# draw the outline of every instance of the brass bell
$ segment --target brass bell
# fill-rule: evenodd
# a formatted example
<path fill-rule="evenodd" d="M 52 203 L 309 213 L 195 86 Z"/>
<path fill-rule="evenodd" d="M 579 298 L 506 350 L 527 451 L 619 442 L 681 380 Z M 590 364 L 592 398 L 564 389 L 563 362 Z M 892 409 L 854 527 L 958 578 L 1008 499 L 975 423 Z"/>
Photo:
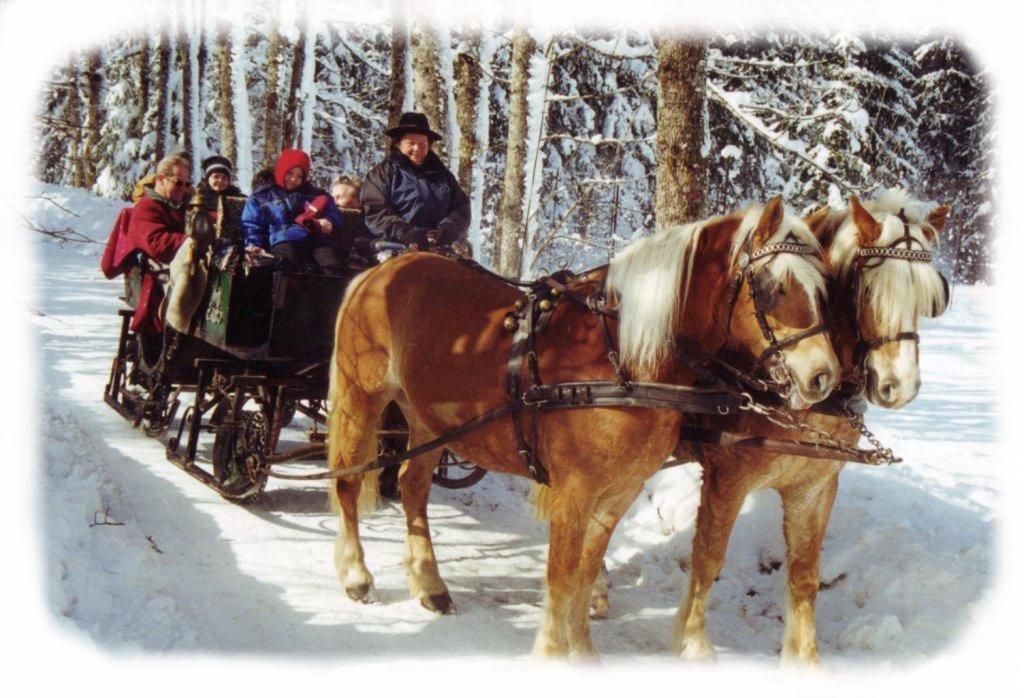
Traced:
<path fill-rule="evenodd" d="M 546 312 L 550 310 L 552 306 L 551 301 L 547 299 L 543 299 L 538 303 L 538 307 L 542 312 Z"/>
<path fill-rule="evenodd" d="M 524 307 L 525 306 L 524 301 L 520 299 L 521 300 L 516 300 L 514 304 L 514 308 L 518 311 L 521 311 Z"/>
<path fill-rule="evenodd" d="M 557 297 L 560 293 L 558 289 L 552 289 L 550 293 L 551 297 Z"/>
<path fill-rule="evenodd" d="M 518 323 L 517 319 L 511 315 L 507 315 L 504 320 L 503 325 L 504 330 L 511 333 L 517 329 Z"/>

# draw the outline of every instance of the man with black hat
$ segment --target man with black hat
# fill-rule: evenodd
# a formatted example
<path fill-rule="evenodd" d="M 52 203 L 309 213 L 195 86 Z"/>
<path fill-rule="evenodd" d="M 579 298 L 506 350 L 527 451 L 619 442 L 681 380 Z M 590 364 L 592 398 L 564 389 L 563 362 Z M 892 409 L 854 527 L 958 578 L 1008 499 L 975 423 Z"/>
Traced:
<path fill-rule="evenodd" d="M 424 248 L 463 246 L 471 217 L 470 201 L 453 175 L 430 148 L 433 142 L 442 139 L 439 134 L 430 129 L 427 117 L 422 113 L 409 112 L 402 114 L 399 123 L 385 132 L 392 142 L 388 158 L 368 172 L 362 188 L 361 199 L 367 225 L 373 233 L 384 239 Z"/>

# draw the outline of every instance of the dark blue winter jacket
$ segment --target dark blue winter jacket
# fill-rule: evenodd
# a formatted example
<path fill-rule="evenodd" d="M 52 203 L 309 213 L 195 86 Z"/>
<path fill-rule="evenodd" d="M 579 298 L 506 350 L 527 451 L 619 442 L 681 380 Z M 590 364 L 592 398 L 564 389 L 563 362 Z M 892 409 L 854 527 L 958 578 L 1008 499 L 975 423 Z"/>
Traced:
<path fill-rule="evenodd" d="M 396 149 L 392 149 L 389 158 L 368 172 L 360 194 L 367 225 L 374 234 L 384 239 L 409 244 L 414 243 L 425 244 L 427 232 L 432 229 L 438 230 L 438 242 L 446 245 L 464 239 L 469 226 L 471 215 L 470 202 L 453 175 L 432 151 L 418 168 Z"/>
<path fill-rule="evenodd" d="M 270 183 L 256 189 L 246 202 L 242 214 L 242 223 L 245 235 L 245 244 L 268 249 L 281 242 L 305 240 L 309 235 L 309 231 L 301 225 L 294 222 L 297 216 L 304 212 L 306 204 L 319 196 L 327 197 L 327 205 L 317 217 L 325 218 L 331 222 L 334 232 L 343 227 L 343 219 L 333 200 L 321 189 L 314 186 L 307 181 L 290 192 L 274 183 Z"/>

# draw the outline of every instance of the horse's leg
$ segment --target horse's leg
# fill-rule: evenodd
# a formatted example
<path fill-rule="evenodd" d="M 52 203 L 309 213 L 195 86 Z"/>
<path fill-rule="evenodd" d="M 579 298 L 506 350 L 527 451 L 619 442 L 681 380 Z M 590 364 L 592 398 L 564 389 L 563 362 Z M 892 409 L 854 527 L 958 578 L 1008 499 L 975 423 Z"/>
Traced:
<path fill-rule="evenodd" d="M 612 534 L 619 521 L 643 487 L 643 480 L 629 486 L 625 491 L 612 497 L 602 498 L 598 503 L 595 512 L 588 521 L 579 563 L 580 577 L 579 596 L 573 604 L 574 615 L 571 621 L 570 651 L 573 655 L 586 656 L 597 656 L 591 641 L 589 629 L 589 618 L 594 616 L 592 612 L 595 602 L 602 598 L 598 591 L 602 588 L 605 615 L 600 617 L 607 617 L 607 580 L 607 570 L 604 563 L 604 557 Z"/>
<path fill-rule="evenodd" d="M 722 567 L 730 535 L 746 494 L 735 487 L 725 487 L 717 475 L 717 469 L 705 467 L 691 557 L 690 582 L 688 596 L 676 616 L 673 631 L 673 645 L 681 657 L 689 659 L 713 659 L 716 652 L 706 636 L 706 607 L 708 594 Z"/>
<path fill-rule="evenodd" d="M 333 400 L 330 419 L 328 468 L 332 469 L 356 466 L 373 460 L 377 455 L 377 428 L 387 400 L 385 396 L 369 395 L 355 384 L 351 384 Z M 360 475 L 337 479 L 331 488 L 332 503 L 336 505 L 339 515 L 339 528 L 334 551 L 334 560 L 337 576 L 351 599 L 365 603 L 374 601 L 373 578 L 365 564 L 363 550 L 359 538 L 358 523 L 360 491 L 364 476 Z"/>
<path fill-rule="evenodd" d="M 589 608 L 589 618 L 597 620 L 602 620 L 607 619 L 610 613 L 610 606 L 608 598 L 610 585 L 611 584 L 610 577 L 606 564 L 602 563 L 600 570 L 595 579 L 591 592 Z"/>
<path fill-rule="evenodd" d="M 592 646 L 584 649 L 589 643 L 589 637 L 584 641 L 578 636 L 579 627 L 574 628 L 574 620 L 580 616 L 579 608 L 582 604 L 584 619 L 589 600 L 591 577 L 583 583 L 580 566 L 584 537 L 596 503 L 596 495 L 591 483 L 570 481 L 554 484 L 551 490 L 549 507 L 550 533 L 547 569 L 547 595 L 540 628 L 534 646 L 534 655 L 541 657 L 559 657 L 568 655 L 571 649 L 593 652 Z"/>
<path fill-rule="evenodd" d="M 780 489 L 783 507 L 783 531 L 787 548 L 788 600 L 782 648 L 782 662 L 787 663 L 817 663 L 819 659 L 816 638 L 814 605 L 819 584 L 821 545 L 837 491 L 838 474 L 816 481 L 805 487 Z"/>
<path fill-rule="evenodd" d="M 608 591 L 610 584 L 610 580 L 606 566 L 602 564 L 601 570 L 594 582 L 590 603 L 590 619 L 606 619 L 609 613 L 608 596 Z M 529 500 L 534 509 L 534 516 L 537 520 L 549 522 L 548 503 L 550 492 L 547 486 L 534 482 L 531 486 Z"/>
<path fill-rule="evenodd" d="M 433 471 L 438 461 L 440 451 L 432 451 L 403 463 L 399 476 L 399 486 L 407 523 L 407 543 L 405 564 L 410 592 L 428 610 L 445 614 L 453 609 L 452 601 L 447 588 L 440 576 L 432 545 L 427 514 L 427 509 Z M 411 426 L 409 447 L 429 440 L 432 436 L 415 426 Z"/>

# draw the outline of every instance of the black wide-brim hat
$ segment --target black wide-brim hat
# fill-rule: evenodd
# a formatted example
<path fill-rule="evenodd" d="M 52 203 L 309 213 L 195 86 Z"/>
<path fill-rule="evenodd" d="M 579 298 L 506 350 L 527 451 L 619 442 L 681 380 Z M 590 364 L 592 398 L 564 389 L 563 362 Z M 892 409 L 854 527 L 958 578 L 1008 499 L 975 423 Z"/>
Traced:
<path fill-rule="evenodd" d="M 397 140 L 407 133 L 419 133 L 427 136 L 430 142 L 441 140 L 442 136 L 430 128 L 428 119 L 424 114 L 416 112 L 405 112 L 401 116 L 397 124 L 393 126 L 386 131 L 386 135 L 392 139 Z"/>

